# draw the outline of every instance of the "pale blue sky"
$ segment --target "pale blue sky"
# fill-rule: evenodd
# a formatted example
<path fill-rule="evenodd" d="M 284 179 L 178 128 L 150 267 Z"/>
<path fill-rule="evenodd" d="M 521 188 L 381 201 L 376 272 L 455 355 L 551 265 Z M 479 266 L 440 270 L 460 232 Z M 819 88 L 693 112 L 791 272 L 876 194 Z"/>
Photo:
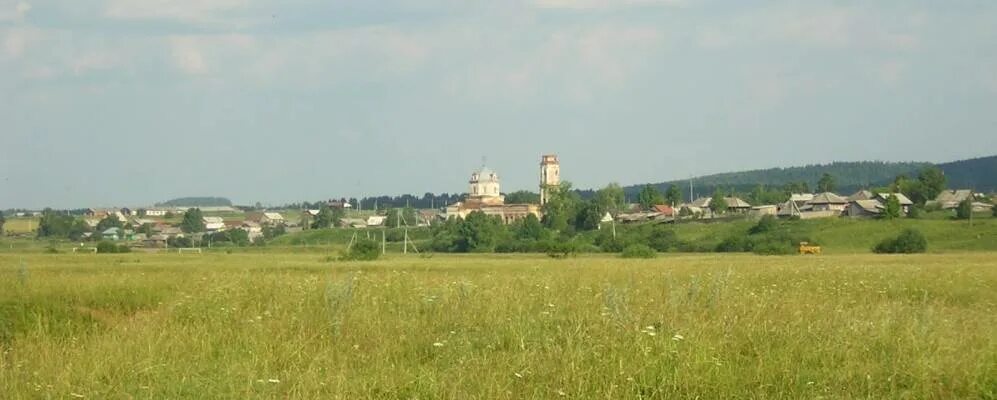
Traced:
<path fill-rule="evenodd" d="M 581 187 L 597 187 L 611 181 L 630 184 L 734 170 L 846 160 L 901 160 L 946 161 L 997 153 L 997 1 L 854 1 L 542 0 L 470 1 L 436 0 L 341 1 L 263 0 L 0 0 L 0 208 L 142 205 L 179 196 L 224 195 L 239 203 L 273 203 L 361 195 L 464 191 L 469 173 L 483 158 L 503 177 L 503 190 L 535 189 L 540 154 L 554 151 L 561 156 L 563 176 Z"/>

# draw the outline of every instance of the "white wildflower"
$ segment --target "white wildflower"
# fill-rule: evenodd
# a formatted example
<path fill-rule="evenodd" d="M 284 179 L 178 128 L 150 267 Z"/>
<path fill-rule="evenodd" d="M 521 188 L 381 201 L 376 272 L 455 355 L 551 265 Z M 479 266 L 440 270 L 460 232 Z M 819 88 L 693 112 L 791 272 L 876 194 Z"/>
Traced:
<path fill-rule="evenodd" d="M 518 378 L 523 378 L 523 375 L 517 372 L 513 374 Z"/>
<path fill-rule="evenodd" d="M 70 396 L 77 398 L 82 398 L 86 397 L 84 395 L 73 392 L 72 393 L 71 391 Z"/>
<path fill-rule="evenodd" d="M 444 343 L 440 342 L 437 342 L 433 343 L 433 346 L 436 347 L 443 347 L 444 345 Z"/>
<path fill-rule="evenodd" d="M 275 383 L 280 383 L 280 380 L 275 378 L 271 378 L 267 380 L 267 382 L 277 384 Z"/>
<path fill-rule="evenodd" d="M 681 335 L 676 333 L 672 338 L 673 341 L 679 341 L 684 340 L 684 336 Z"/>

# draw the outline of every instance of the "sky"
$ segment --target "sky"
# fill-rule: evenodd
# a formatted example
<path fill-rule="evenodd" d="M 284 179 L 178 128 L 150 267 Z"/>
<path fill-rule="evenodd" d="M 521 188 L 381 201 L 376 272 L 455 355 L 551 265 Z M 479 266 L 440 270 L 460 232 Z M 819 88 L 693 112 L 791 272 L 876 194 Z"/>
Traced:
<path fill-rule="evenodd" d="M 537 188 L 540 154 L 558 153 L 564 178 L 581 188 L 663 181 L 728 171 L 842 161 L 870 160 L 943 162 L 997 153 L 997 1 L 871 1 L 543 0 L 461 1 L 449 0 L 0 0 L 0 208 L 139 206 L 182 196 L 225 196 L 240 204 L 270 204 L 369 195 L 466 191 L 470 172 L 485 162 L 502 177 L 503 191 Z"/>

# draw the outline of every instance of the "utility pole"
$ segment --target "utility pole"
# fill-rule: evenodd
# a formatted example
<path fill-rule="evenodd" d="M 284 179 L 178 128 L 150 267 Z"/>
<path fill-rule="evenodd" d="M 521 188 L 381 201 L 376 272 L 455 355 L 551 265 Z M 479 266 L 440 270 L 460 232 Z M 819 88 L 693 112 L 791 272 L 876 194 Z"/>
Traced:
<path fill-rule="evenodd" d="M 385 231 L 386 230 L 382 229 L 382 255 L 385 255 L 386 253 L 386 246 Z"/>

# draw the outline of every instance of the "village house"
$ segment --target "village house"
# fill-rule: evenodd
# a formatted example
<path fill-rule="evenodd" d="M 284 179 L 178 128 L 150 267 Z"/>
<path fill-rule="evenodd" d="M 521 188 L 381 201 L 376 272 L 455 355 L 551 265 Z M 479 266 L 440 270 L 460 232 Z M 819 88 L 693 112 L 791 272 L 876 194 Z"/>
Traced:
<path fill-rule="evenodd" d="M 795 203 L 797 208 L 801 208 L 807 203 L 813 200 L 815 195 L 811 193 L 792 193 L 789 200 Z"/>
<path fill-rule="evenodd" d="M 264 212 L 260 218 L 259 223 L 263 225 L 275 225 L 284 224 L 285 220 L 283 216 L 279 213 L 275 212 Z"/>
<path fill-rule="evenodd" d="M 205 230 L 209 232 L 216 232 L 225 230 L 225 225 L 224 221 L 222 217 L 206 216 L 202 218 L 205 226 Z"/>
<path fill-rule="evenodd" d="M 891 195 L 896 197 L 899 202 L 901 206 L 902 214 L 906 215 L 909 213 L 910 207 L 912 207 L 914 203 L 908 198 L 904 194 L 897 192 L 899 193 L 876 193 L 875 199 L 885 205 L 888 199 Z"/>
<path fill-rule="evenodd" d="M 143 210 L 139 210 L 139 214 L 148 217 L 163 217 L 167 215 L 167 210 L 163 209 L 147 209 Z"/>
<path fill-rule="evenodd" d="M 850 217 L 861 218 L 863 217 L 868 218 L 877 217 L 883 212 L 883 205 L 878 200 L 872 199 L 859 199 L 850 201 L 846 209 L 845 214 Z"/>
<path fill-rule="evenodd" d="M 813 196 L 811 200 L 806 203 L 809 207 L 811 211 L 833 211 L 842 212 L 846 209 L 849 202 L 846 198 L 842 197 L 830 192 L 825 192 Z"/>
<path fill-rule="evenodd" d="M 959 204 L 967 199 L 973 199 L 973 194 L 971 190 L 962 189 L 964 190 L 946 190 L 941 192 L 934 200 L 926 202 L 926 206 L 938 205 L 942 209 L 952 209 L 957 208 Z"/>
<path fill-rule="evenodd" d="M 865 190 L 860 190 L 847 197 L 847 201 L 862 200 L 870 200 L 875 199 L 875 195 L 871 191 Z"/>
<path fill-rule="evenodd" d="M 752 206 L 747 202 L 737 197 L 724 197 L 724 199 L 727 204 L 726 213 L 747 213 L 750 211 Z M 689 204 L 689 206 L 698 208 L 705 211 L 709 210 L 712 202 L 712 197 L 702 197 Z"/>
<path fill-rule="evenodd" d="M 753 217 L 761 217 L 766 215 L 777 216 L 778 210 L 778 206 L 774 205 L 762 205 L 758 206 L 753 206 L 748 214 Z"/>

